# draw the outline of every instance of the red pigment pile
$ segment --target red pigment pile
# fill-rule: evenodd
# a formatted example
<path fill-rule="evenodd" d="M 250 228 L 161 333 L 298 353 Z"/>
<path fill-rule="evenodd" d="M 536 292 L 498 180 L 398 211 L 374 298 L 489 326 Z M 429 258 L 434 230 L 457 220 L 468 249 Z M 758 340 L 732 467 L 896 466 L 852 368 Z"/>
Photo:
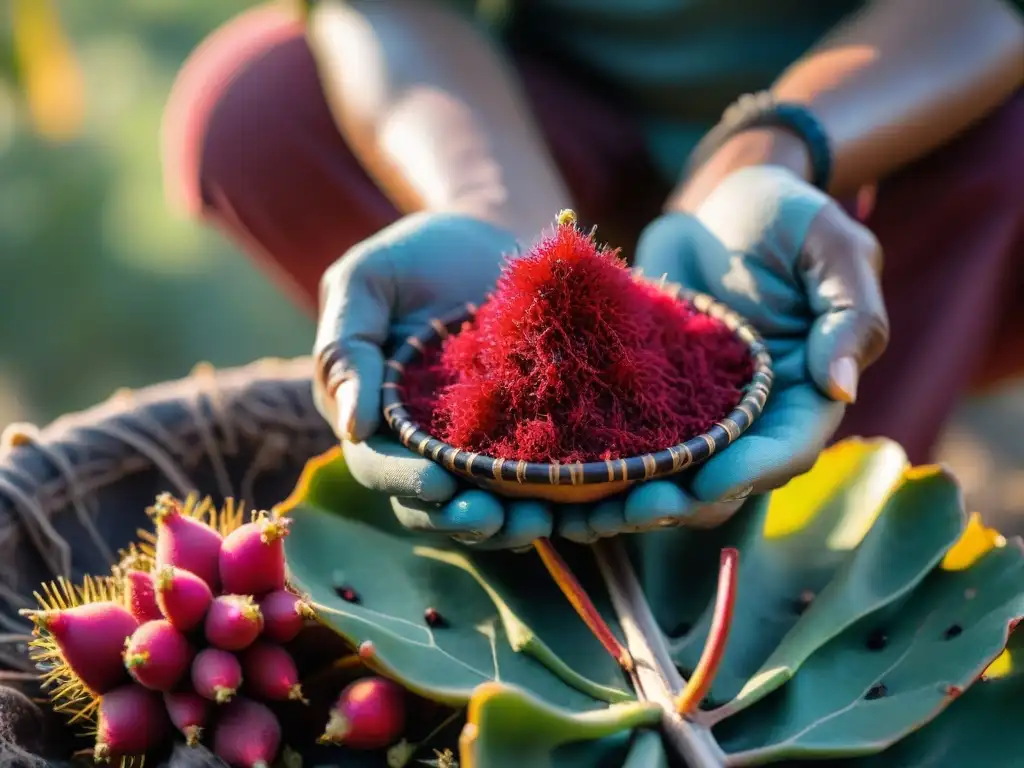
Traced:
<path fill-rule="evenodd" d="M 602 248 L 572 223 L 564 223 L 529 253 L 506 266 L 494 292 L 472 320 L 406 370 L 405 398 L 411 416 L 433 435 L 458 448 L 498 458 L 542 462 L 572 462 L 622 458 L 662 450 L 706 431 L 739 403 L 742 387 L 751 379 L 753 367 L 748 348 L 719 321 L 698 312 L 689 304 L 669 296 L 653 285 L 634 279 L 618 252 Z"/>

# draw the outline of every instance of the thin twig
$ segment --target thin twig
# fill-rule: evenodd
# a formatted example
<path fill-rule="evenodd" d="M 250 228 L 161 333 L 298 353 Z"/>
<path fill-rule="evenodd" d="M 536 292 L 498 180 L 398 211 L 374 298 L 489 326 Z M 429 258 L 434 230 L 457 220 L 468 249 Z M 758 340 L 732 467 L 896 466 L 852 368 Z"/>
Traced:
<path fill-rule="evenodd" d="M 617 639 L 567 565 L 555 549 L 548 538 L 538 538 L 533 543 L 538 554 L 551 576 L 583 621 L 615 660 L 629 673 L 634 669 L 634 663 L 631 654 Z"/>
<path fill-rule="evenodd" d="M 715 607 L 707 640 L 697 665 L 687 684 L 676 700 L 676 712 L 682 716 L 687 716 L 699 705 L 711 688 L 724 654 L 731 627 L 735 604 L 739 553 L 734 547 L 721 550 L 720 568 Z"/>
<path fill-rule="evenodd" d="M 675 710 L 675 698 L 684 688 L 685 682 L 672 661 L 664 636 L 653 615 L 620 540 L 611 539 L 599 542 L 592 547 L 630 651 L 636 661 L 633 679 L 639 699 L 659 704 L 663 710 L 662 729 L 667 745 L 691 768 L 722 768 L 725 764 L 725 755 L 708 729 L 682 717 Z"/>

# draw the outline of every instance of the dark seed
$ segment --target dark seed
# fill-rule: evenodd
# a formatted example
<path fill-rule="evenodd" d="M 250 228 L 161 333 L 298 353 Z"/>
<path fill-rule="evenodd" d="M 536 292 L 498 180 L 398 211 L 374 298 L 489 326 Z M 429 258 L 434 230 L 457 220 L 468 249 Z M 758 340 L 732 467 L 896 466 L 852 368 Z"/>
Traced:
<path fill-rule="evenodd" d="M 887 689 L 885 685 L 881 683 L 875 683 L 865 695 L 865 700 L 875 700 L 884 697 L 887 693 Z"/>
<path fill-rule="evenodd" d="M 957 624 L 953 624 L 947 629 L 944 634 L 944 638 L 948 640 L 956 637 L 960 635 L 963 631 L 961 626 Z"/>
<path fill-rule="evenodd" d="M 347 602 L 354 603 L 358 603 L 360 602 L 358 594 L 355 590 L 350 587 L 342 585 L 334 588 L 337 595 Z"/>
<path fill-rule="evenodd" d="M 804 590 L 794 602 L 793 605 L 793 610 L 796 615 L 802 615 L 814 600 L 815 596 L 814 592 L 810 590 Z"/>
<path fill-rule="evenodd" d="M 866 646 L 870 651 L 880 651 L 887 645 L 888 639 L 887 635 L 882 630 L 876 630 L 867 637 Z"/>
<path fill-rule="evenodd" d="M 429 607 L 424 611 L 424 619 L 429 627 L 442 627 L 446 625 L 446 622 L 436 609 Z"/>

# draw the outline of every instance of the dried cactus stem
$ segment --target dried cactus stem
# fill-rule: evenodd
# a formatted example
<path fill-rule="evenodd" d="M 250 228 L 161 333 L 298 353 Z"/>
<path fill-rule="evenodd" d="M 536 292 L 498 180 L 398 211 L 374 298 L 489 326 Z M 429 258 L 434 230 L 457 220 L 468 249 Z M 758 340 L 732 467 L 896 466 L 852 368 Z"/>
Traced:
<path fill-rule="evenodd" d="M 94 762 L 98 764 L 103 763 L 109 763 L 111 758 L 111 752 L 108 745 L 104 743 L 97 743 L 93 750 L 93 756 Z"/>
<path fill-rule="evenodd" d="M 22 609 L 17 612 L 30 621 L 34 626 L 33 633 L 37 633 L 40 629 L 50 631 L 50 623 L 59 615 L 59 611 L 54 610 Z"/>
<path fill-rule="evenodd" d="M 148 651 L 138 652 L 140 653 L 126 654 L 125 661 L 126 668 L 130 669 L 146 665 L 149 661 L 150 655 Z"/>
<path fill-rule="evenodd" d="M 292 701 L 297 701 L 308 706 L 309 700 L 304 695 L 301 684 L 295 684 L 289 688 L 288 699 Z"/>
<path fill-rule="evenodd" d="M 303 599 L 296 603 L 296 611 L 301 618 L 308 620 L 318 620 L 318 614 L 311 602 Z"/>
<path fill-rule="evenodd" d="M 253 513 L 253 521 L 260 523 L 260 539 L 264 544 L 268 544 L 288 536 L 291 519 L 277 515 L 272 515 L 264 511 Z"/>
<path fill-rule="evenodd" d="M 195 725 L 185 727 L 182 732 L 186 739 L 186 745 L 192 747 L 198 746 L 202 736 L 202 728 Z"/>
<path fill-rule="evenodd" d="M 732 547 L 721 550 L 719 575 L 715 607 L 707 641 L 695 670 L 676 699 L 675 708 L 678 715 L 687 716 L 694 711 L 710 690 L 724 655 L 731 627 L 734 610 L 738 577 L 738 551 Z"/>
<path fill-rule="evenodd" d="M 235 688 L 220 686 L 216 686 L 214 689 L 215 696 L 214 696 L 216 704 L 225 704 L 232 700 L 236 693 L 237 692 Z"/>
<path fill-rule="evenodd" d="M 608 652 L 627 673 L 632 672 L 635 665 L 631 654 L 618 640 L 570 569 L 547 538 L 540 538 L 532 542 L 544 565 L 556 583 L 580 617 Z"/>
<path fill-rule="evenodd" d="M 182 513 L 183 509 L 181 502 L 169 493 L 161 493 L 156 499 L 153 505 L 146 510 L 150 517 L 158 524 L 165 521 L 169 518 Z"/>
<path fill-rule="evenodd" d="M 318 743 L 323 745 L 330 744 L 342 744 L 349 734 L 351 730 L 350 723 L 346 717 L 336 710 L 332 710 L 326 727 L 324 732 L 318 739 Z"/>

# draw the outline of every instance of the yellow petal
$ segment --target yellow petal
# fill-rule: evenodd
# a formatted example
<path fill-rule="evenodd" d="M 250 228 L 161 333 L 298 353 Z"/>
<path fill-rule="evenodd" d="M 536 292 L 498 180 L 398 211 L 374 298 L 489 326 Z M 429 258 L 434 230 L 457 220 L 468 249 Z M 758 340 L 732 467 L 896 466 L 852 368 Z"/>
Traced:
<path fill-rule="evenodd" d="M 1009 675 L 1013 669 L 1013 659 L 1009 650 L 1004 649 L 1000 655 L 988 666 L 982 676 L 986 679 L 995 679 Z"/>
<path fill-rule="evenodd" d="M 993 549 L 1004 546 L 1006 542 L 1004 537 L 996 530 L 985 526 L 982 522 L 980 514 L 976 512 L 970 515 L 967 525 L 960 538 L 946 554 L 942 563 L 942 568 L 948 571 L 966 570 L 984 555 Z"/>
<path fill-rule="evenodd" d="M 49 140 L 60 141 L 73 138 L 80 130 L 84 114 L 84 87 L 83 76 L 59 21 L 51 0 L 13 0 L 11 8 L 15 55 L 21 73 L 27 101 L 32 120 L 38 132 Z"/>
<path fill-rule="evenodd" d="M 850 503 L 860 511 L 833 533 L 841 540 L 834 543 L 838 547 L 849 549 L 856 545 L 870 526 L 882 503 L 899 480 L 906 465 L 906 456 L 896 443 L 885 440 L 846 439 L 823 451 L 810 471 L 794 479 L 771 495 L 764 530 L 765 538 L 778 538 L 795 534 L 809 526 L 830 501 L 845 493 L 851 494 Z"/>

